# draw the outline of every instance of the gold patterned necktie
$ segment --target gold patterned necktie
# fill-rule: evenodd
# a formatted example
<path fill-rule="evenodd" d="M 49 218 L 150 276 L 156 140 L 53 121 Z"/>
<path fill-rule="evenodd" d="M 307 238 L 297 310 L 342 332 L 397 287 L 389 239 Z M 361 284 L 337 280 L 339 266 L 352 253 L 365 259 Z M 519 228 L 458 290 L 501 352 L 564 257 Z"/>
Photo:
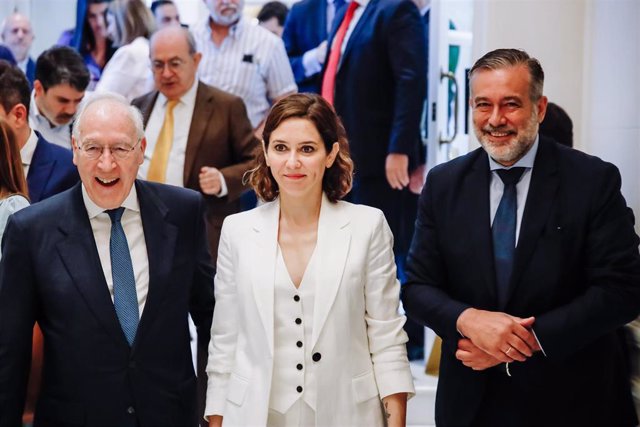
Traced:
<path fill-rule="evenodd" d="M 164 183 L 166 180 L 166 172 L 168 160 L 173 141 L 174 131 L 174 124 L 173 111 L 179 100 L 169 100 L 166 105 L 166 109 L 164 121 L 156 143 L 150 163 L 147 180 Z"/>

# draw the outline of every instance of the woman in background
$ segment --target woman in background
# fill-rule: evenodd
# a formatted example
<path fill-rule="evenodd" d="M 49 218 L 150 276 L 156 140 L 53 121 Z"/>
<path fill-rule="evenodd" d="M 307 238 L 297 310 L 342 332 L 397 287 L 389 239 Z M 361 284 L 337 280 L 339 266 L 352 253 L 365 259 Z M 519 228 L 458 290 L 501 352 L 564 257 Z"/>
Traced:
<path fill-rule="evenodd" d="M 12 131 L 4 120 L 0 118 L 0 241 L 1 241 L 8 218 L 13 213 L 29 205 L 27 197 L 27 186 L 24 175 L 20 153 L 16 139 Z"/>
<path fill-rule="evenodd" d="M 382 212 L 370 207 L 339 201 L 351 188 L 353 167 L 344 130 L 332 107 L 320 96 L 312 94 L 295 94 L 276 102 L 266 120 L 263 135 L 263 149 L 249 179 L 258 196 L 268 203 L 253 210 L 226 217 L 222 230 L 215 283 L 216 304 L 209 347 L 207 404 L 205 412 L 211 426 L 360 426 L 364 427 L 405 426 L 406 399 L 414 390 L 405 347 L 404 317 L 398 314 L 399 290 L 392 248 L 392 235 Z"/>
<path fill-rule="evenodd" d="M 153 88 L 153 80 L 149 55 L 149 39 L 155 28 L 154 17 L 142 0 L 115 0 L 110 4 L 107 16 L 109 36 L 118 49 L 105 68 L 101 78 L 96 88 L 96 92 L 114 92 L 123 95 L 130 101 L 137 97 L 150 92 Z"/>
<path fill-rule="evenodd" d="M 106 16 L 107 10 L 110 0 L 78 0 L 76 10 L 76 28 L 64 31 L 60 37 L 57 44 L 73 47 L 80 53 L 91 75 L 91 80 L 87 90 L 94 90 L 96 85 L 99 80 L 106 65 L 113 55 L 116 49 L 112 42 L 108 37 L 107 32 Z"/>

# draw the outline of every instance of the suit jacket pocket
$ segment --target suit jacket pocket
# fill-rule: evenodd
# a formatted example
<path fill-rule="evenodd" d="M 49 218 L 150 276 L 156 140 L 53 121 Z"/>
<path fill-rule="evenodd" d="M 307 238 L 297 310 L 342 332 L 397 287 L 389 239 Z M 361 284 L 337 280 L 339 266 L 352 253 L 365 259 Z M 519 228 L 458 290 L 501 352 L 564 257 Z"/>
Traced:
<path fill-rule="evenodd" d="M 241 406 L 243 402 L 249 382 L 248 380 L 233 373 L 232 373 L 229 380 L 227 392 L 227 400 L 239 406 Z"/>
<path fill-rule="evenodd" d="M 356 403 L 361 403 L 379 395 L 379 392 L 375 380 L 373 371 L 366 372 L 357 376 L 352 379 L 352 387 L 355 397 Z"/>
<path fill-rule="evenodd" d="M 34 421 L 34 426 L 43 427 L 61 427 L 84 426 L 86 421 L 84 409 L 82 405 L 76 403 L 59 400 L 48 397 L 42 397 L 37 404 Z"/>

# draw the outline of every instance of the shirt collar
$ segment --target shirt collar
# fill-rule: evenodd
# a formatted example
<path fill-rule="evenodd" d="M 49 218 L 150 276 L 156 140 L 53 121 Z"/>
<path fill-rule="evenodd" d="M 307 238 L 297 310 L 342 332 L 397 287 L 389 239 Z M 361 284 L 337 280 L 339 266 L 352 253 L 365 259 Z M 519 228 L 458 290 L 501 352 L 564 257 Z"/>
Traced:
<path fill-rule="evenodd" d="M 529 169 L 533 168 L 536 155 L 539 143 L 539 136 L 537 135 L 533 144 L 526 154 L 519 160 L 515 164 L 510 167 L 506 167 L 500 164 L 493 159 L 488 155 L 489 160 L 490 170 L 492 171 L 500 169 L 509 169 L 513 167 L 524 167 Z"/>
<path fill-rule="evenodd" d="M 98 206 L 89 196 L 83 182 L 82 187 L 82 192 L 83 200 L 90 220 L 96 217 L 101 213 L 105 212 L 105 209 Z M 125 208 L 136 212 L 140 212 L 139 202 L 137 197 L 137 193 L 135 183 L 134 183 L 128 195 L 123 202 L 121 206 Z"/>
<path fill-rule="evenodd" d="M 196 76 L 192 85 L 180 98 L 177 102 L 184 104 L 188 106 L 191 105 L 195 105 L 195 101 L 197 90 L 198 80 Z M 162 105 L 164 109 L 168 100 L 165 95 L 164 96 L 160 91 L 157 98 L 156 103 Z"/>
<path fill-rule="evenodd" d="M 29 138 L 25 144 L 21 149 L 20 152 L 22 164 L 28 166 L 30 165 L 37 145 L 38 137 L 35 131 L 31 129 Z"/>
<path fill-rule="evenodd" d="M 70 126 L 70 122 L 66 124 L 62 125 L 56 125 L 49 121 L 39 110 L 36 103 L 35 98 L 35 90 L 36 89 L 32 90 L 30 106 L 30 115 L 35 119 L 38 124 L 46 125 L 50 129 L 58 129 Z"/>
<path fill-rule="evenodd" d="M 352 0 L 359 4 L 363 9 L 367 7 L 367 6 L 370 1 L 371 0 Z"/>

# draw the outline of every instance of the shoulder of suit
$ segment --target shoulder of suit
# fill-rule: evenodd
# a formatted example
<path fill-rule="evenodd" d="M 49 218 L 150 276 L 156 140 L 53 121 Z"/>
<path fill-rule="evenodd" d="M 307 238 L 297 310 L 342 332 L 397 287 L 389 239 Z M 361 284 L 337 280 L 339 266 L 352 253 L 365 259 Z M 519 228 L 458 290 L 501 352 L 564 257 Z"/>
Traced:
<path fill-rule="evenodd" d="M 241 98 L 231 93 L 207 84 L 201 81 L 198 81 L 199 86 L 197 91 L 205 91 L 209 96 L 213 96 L 217 102 L 242 102 Z"/>
<path fill-rule="evenodd" d="M 44 151 L 48 151 L 53 156 L 67 160 L 71 160 L 73 156 L 71 149 L 68 149 L 52 143 L 48 141 L 43 137 L 39 135 L 37 143 Z"/>
<path fill-rule="evenodd" d="M 369 227 L 372 223 L 377 223 L 384 214 L 380 209 L 362 204 L 355 204 L 345 201 L 337 201 L 333 206 L 337 211 L 342 213 L 350 219 L 352 224 L 359 226 Z"/>

